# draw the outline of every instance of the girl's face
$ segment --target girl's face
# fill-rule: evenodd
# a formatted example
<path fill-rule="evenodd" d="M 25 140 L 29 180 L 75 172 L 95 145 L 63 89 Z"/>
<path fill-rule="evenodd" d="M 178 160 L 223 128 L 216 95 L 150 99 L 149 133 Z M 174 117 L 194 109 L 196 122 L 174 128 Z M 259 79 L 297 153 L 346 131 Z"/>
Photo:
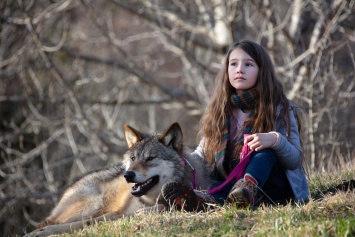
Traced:
<path fill-rule="evenodd" d="M 228 67 L 228 73 L 229 81 L 232 87 L 236 89 L 236 93 L 239 95 L 244 91 L 249 89 L 255 86 L 257 79 L 259 68 L 258 66 L 251 56 L 244 51 L 240 48 L 236 48 L 230 53 Z"/>

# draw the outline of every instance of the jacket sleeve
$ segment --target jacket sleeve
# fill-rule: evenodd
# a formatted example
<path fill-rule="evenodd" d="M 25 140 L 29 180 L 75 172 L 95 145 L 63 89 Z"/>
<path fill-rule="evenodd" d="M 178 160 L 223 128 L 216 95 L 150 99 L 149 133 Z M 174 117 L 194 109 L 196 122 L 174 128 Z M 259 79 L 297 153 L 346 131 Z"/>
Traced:
<path fill-rule="evenodd" d="M 197 157 L 201 159 L 203 159 L 204 155 L 203 156 L 203 151 L 204 139 L 201 139 L 200 143 L 199 144 L 195 150 L 195 152 L 194 150 L 191 154 L 192 156 L 197 158 Z"/>
<path fill-rule="evenodd" d="M 300 139 L 300 135 L 299 135 L 297 123 L 294 110 L 292 103 L 289 108 L 290 118 L 290 134 L 289 139 L 286 138 L 287 128 L 285 124 L 281 118 L 276 119 L 276 131 L 279 136 L 280 142 L 273 148 L 277 154 L 278 158 L 280 162 L 285 168 L 290 170 L 294 170 L 300 167 L 302 163 L 302 157 L 303 157 Z"/>

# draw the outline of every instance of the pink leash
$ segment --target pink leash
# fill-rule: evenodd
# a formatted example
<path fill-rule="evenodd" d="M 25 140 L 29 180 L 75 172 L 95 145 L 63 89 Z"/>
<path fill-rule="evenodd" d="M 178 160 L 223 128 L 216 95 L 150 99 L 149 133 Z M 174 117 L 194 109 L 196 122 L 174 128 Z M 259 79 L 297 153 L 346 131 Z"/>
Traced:
<path fill-rule="evenodd" d="M 192 176 L 192 189 L 196 189 L 196 171 L 195 169 L 189 161 L 184 157 L 183 158 L 183 164 L 185 167 L 186 163 L 190 166 L 190 169 L 191 167 L 193 173 Z"/>
<path fill-rule="evenodd" d="M 250 150 L 246 143 L 245 145 L 244 143 L 240 156 L 240 161 L 239 163 L 232 171 L 228 176 L 226 180 L 220 185 L 209 190 L 208 191 L 209 194 L 214 194 L 219 191 L 227 184 L 232 180 L 235 178 L 237 180 L 241 179 L 243 176 L 245 172 L 247 166 L 250 160 L 251 155 L 253 151 L 254 150 Z M 251 134 L 244 134 L 244 138 L 245 138 Z"/>

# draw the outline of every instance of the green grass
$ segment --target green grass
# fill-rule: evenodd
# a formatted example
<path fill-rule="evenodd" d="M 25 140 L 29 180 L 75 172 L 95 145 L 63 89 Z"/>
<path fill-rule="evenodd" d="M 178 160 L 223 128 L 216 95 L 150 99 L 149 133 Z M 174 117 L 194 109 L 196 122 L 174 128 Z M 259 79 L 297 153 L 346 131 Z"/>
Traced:
<path fill-rule="evenodd" d="M 169 212 L 158 214 L 140 215 L 115 221 L 103 222 L 69 234 L 57 235 L 61 236 L 138 236 L 196 236 L 200 237 L 205 236 L 303 236 L 355 236 L 355 191 L 341 192 L 331 195 L 324 196 L 322 192 L 339 184 L 346 180 L 354 179 L 355 174 L 354 170 L 348 172 L 344 172 L 340 174 L 314 175 L 309 181 L 310 191 L 313 198 L 307 205 L 264 206 L 254 210 L 247 209 L 241 210 L 232 206 L 228 207 L 220 207 L 213 211 L 202 213 Z"/>

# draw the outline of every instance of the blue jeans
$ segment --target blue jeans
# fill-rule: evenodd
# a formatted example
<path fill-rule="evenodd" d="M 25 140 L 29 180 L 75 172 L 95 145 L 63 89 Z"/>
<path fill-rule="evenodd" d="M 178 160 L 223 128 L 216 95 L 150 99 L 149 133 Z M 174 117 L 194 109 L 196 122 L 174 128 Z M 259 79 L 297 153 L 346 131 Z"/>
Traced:
<path fill-rule="evenodd" d="M 294 195 L 291 187 L 287 178 L 286 173 L 284 169 L 278 160 L 276 153 L 271 149 L 265 149 L 258 152 L 253 153 L 245 173 L 249 174 L 257 180 L 258 184 L 258 188 L 263 191 L 258 190 L 259 194 L 264 194 L 263 201 L 273 203 L 285 203 L 290 200 L 294 199 Z M 217 202 L 223 205 L 230 191 L 234 184 L 232 181 L 231 183 L 227 184 L 224 188 L 217 193 L 212 195 Z"/>

